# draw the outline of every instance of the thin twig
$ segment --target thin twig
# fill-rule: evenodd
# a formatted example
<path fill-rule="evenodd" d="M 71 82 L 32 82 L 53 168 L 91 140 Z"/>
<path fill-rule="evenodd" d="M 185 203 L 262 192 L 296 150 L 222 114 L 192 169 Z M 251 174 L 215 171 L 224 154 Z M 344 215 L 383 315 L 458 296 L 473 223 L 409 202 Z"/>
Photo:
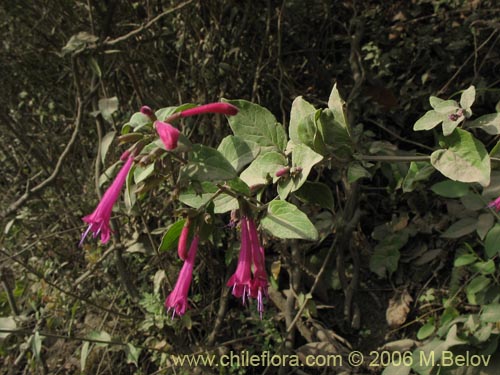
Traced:
<path fill-rule="evenodd" d="M 189 0 L 158 15 L 145 24 L 144 24 L 128 33 L 124 35 L 114 39 L 106 39 L 103 44 L 108 46 L 112 46 L 128 39 L 129 38 L 134 36 L 149 28 L 158 21 L 162 18 L 167 15 L 183 8 L 193 2 L 193 0 Z"/>

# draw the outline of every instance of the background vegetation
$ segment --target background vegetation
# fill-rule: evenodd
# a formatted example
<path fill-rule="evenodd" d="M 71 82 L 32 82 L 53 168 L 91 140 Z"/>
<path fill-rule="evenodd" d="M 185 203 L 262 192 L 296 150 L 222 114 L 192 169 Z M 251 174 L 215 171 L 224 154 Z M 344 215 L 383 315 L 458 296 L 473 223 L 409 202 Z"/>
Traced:
<path fill-rule="evenodd" d="M 274 279 L 263 319 L 231 296 L 224 284 L 234 269 L 232 250 L 237 250 L 236 231 L 226 227 L 229 217 L 217 223 L 228 249 L 207 244 L 201 249 L 191 293 L 192 308 L 184 318 L 171 321 L 164 313 L 163 302 L 181 266 L 174 251 L 158 251 L 164 232 L 177 218 L 178 192 L 165 190 L 153 193 L 129 214 L 121 209 L 116 218 L 116 240 L 109 247 L 90 242 L 78 248 L 83 216 L 92 211 L 106 183 L 103 173 L 123 151 L 105 135 L 117 130 L 144 104 L 157 108 L 189 102 L 198 103 L 240 98 L 262 104 L 287 127 L 292 100 L 300 94 L 318 107 L 324 107 L 335 81 L 347 105 L 351 125 L 356 129 L 359 151 L 388 156 L 431 152 L 438 145 L 437 132 L 413 132 L 413 123 L 429 109 L 428 96 L 451 97 L 473 84 L 477 90 L 474 115 L 494 112 L 500 99 L 499 9 L 495 1 L 435 0 L 391 1 L 193 1 L 23 1 L 1 0 L 0 25 L 2 32 L 0 116 L 1 203 L 0 265 L 2 288 L 0 296 L 2 373 L 59 373 L 119 374 L 192 373 L 194 369 L 173 367 L 169 354 L 238 351 L 285 353 L 345 354 L 354 349 L 367 353 L 380 347 L 412 351 L 426 340 L 441 338 L 449 345 L 460 343 L 480 353 L 497 353 L 498 319 L 477 320 L 485 305 L 498 305 L 499 276 L 497 255 L 484 254 L 484 238 L 499 216 L 483 207 L 498 193 L 498 176 L 494 175 L 488 192 L 472 187 L 464 193 L 451 194 L 430 188 L 445 178 L 437 172 L 418 174 L 402 162 L 371 161 L 355 184 L 342 184 L 342 178 L 320 170 L 311 178 L 328 184 L 335 193 L 336 226 L 321 228 L 322 210 L 308 212 L 323 235 L 320 243 L 285 242 L 266 237 L 267 262 Z M 202 117 L 190 126 L 190 139 L 214 147 L 230 130 L 222 116 Z M 218 369 L 200 365 L 198 373 L 275 373 L 275 368 L 242 368 Z M 382 368 L 348 368 L 301 369 L 300 373 L 380 373 Z M 383 247 L 394 260 L 377 271 L 373 264 L 373 253 Z M 495 373 L 499 368 L 491 365 L 486 369 L 449 369 L 455 373 Z M 491 151 L 497 137 L 478 131 L 477 135 Z M 312 295 L 308 295 L 326 258 L 327 269 Z M 310 298 L 299 321 L 291 322 L 305 298 Z M 455 336 L 451 337 L 448 322 L 462 318 Z M 419 374 L 437 370 L 415 369 Z"/>

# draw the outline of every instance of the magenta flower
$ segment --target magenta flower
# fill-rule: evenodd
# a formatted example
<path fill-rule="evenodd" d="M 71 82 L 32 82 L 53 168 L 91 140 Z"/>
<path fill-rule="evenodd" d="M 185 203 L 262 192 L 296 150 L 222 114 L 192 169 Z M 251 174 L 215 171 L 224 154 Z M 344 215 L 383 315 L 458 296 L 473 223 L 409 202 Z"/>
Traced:
<path fill-rule="evenodd" d="M 250 238 L 248 230 L 248 220 L 245 216 L 242 217 L 240 222 L 241 228 L 241 244 L 237 267 L 235 273 L 231 276 L 226 285 L 233 288 L 232 294 L 236 297 L 242 297 L 244 304 L 246 299 L 250 294 L 250 290 L 252 283 L 251 267 L 252 265 L 252 258 L 250 246 Z"/>
<path fill-rule="evenodd" d="M 183 227 L 179 238 L 178 245 L 178 255 L 180 259 L 185 260 L 188 254 L 187 253 L 187 243 L 189 231 L 190 224 L 190 220 L 188 219 L 187 219 Z"/>
<path fill-rule="evenodd" d="M 179 130 L 171 125 L 171 124 L 159 121 L 155 121 L 154 124 L 158 134 L 164 145 L 167 150 L 171 150 L 176 148 L 178 140 L 180 134 Z"/>
<path fill-rule="evenodd" d="M 80 243 L 80 247 L 90 231 L 92 231 L 94 238 L 101 233 L 101 242 L 104 244 L 108 242 L 111 232 L 109 224 L 113 206 L 118 198 L 127 176 L 132 166 L 133 160 L 133 156 L 130 154 L 127 160 L 120 170 L 112 184 L 109 187 L 104 194 L 101 200 L 93 213 L 82 218 L 83 221 L 89 224 L 89 226 L 82 236 Z"/>
<path fill-rule="evenodd" d="M 263 303 L 263 297 L 267 296 L 268 286 L 268 280 L 265 268 L 265 260 L 264 249 L 260 245 L 256 228 L 255 223 L 252 219 L 243 216 L 241 220 L 241 245 L 237 268 L 235 272 L 228 282 L 226 286 L 233 286 L 233 295 L 237 297 L 243 297 L 243 304 L 246 297 L 257 298 L 257 306 L 261 319 L 264 310 Z"/>
<path fill-rule="evenodd" d="M 148 117 L 153 120 L 156 120 L 156 117 L 152 109 L 148 106 L 143 106 L 140 108 L 140 112 Z"/>
<path fill-rule="evenodd" d="M 268 289 L 268 279 L 265 267 L 265 259 L 264 248 L 260 245 L 255 224 L 253 220 L 249 220 L 248 223 L 249 228 L 252 253 L 252 260 L 254 268 L 254 277 L 252 281 L 251 292 L 251 297 L 257 299 L 257 306 L 261 319 L 264 310 L 263 303 L 263 296 L 267 297 Z"/>
<path fill-rule="evenodd" d="M 488 207 L 493 208 L 497 211 L 500 211 L 500 197 L 498 197 L 498 198 L 488 204 Z"/>
<path fill-rule="evenodd" d="M 180 272 L 175 286 L 173 290 L 167 298 L 164 305 L 167 309 L 167 312 L 173 309 L 172 319 L 176 314 L 179 316 L 183 315 L 188 307 L 188 302 L 187 297 L 192 279 L 193 269 L 199 241 L 199 235 L 196 235 L 193 239 L 186 259 Z"/>
<path fill-rule="evenodd" d="M 182 117 L 187 117 L 201 114 L 210 113 L 215 113 L 224 114 L 230 116 L 235 115 L 239 112 L 238 108 L 231 104 L 218 102 L 217 103 L 213 103 L 202 105 L 197 107 L 182 111 L 180 115 Z"/>

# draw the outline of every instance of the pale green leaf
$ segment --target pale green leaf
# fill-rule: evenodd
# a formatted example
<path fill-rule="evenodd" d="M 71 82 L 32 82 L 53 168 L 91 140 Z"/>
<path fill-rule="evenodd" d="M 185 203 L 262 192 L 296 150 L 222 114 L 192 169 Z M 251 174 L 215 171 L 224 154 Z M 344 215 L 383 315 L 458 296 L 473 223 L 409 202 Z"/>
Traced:
<path fill-rule="evenodd" d="M 307 116 L 312 113 L 316 112 L 315 107 L 301 97 L 303 96 L 299 96 L 293 100 L 290 116 L 289 135 L 290 139 L 296 144 L 300 144 L 301 142 L 298 135 L 298 128 L 300 121 Z"/>
<path fill-rule="evenodd" d="M 236 136 L 231 135 L 224 138 L 221 142 L 217 150 L 225 157 L 237 172 L 240 172 L 246 165 L 250 163 L 256 158 L 260 151 L 260 147 L 255 142 L 247 141 Z"/>
<path fill-rule="evenodd" d="M 464 182 L 477 182 L 486 187 L 490 181 L 490 159 L 486 150 L 483 144 L 466 131 L 461 129 L 457 129 L 448 137 L 444 138 L 442 142 L 449 148 L 438 150 L 432 153 L 431 160 L 432 165 L 444 175 L 452 180 Z"/>
<path fill-rule="evenodd" d="M 144 167 L 140 165 L 136 165 L 133 175 L 134 175 L 134 180 L 136 184 L 138 184 L 146 179 L 153 173 L 155 168 L 155 165 L 156 164 L 152 163 Z"/>
<path fill-rule="evenodd" d="M 435 127 L 441 123 L 446 117 L 439 113 L 434 110 L 429 110 L 431 111 L 427 111 L 414 125 L 413 128 L 414 131 L 427 130 L 433 129 Z"/>
<path fill-rule="evenodd" d="M 101 114 L 105 120 L 110 121 L 112 120 L 112 114 L 118 110 L 118 99 L 115 95 L 115 97 L 109 98 L 103 98 L 98 101 L 98 107 Z"/>
<path fill-rule="evenodd" d="M 488 323 L 496 323 L 500 322 L 500 303 L 492 303 L 494 304 L 485 305 L 482 312 L 480 316 L 480 320 L 483 322 Z"/>
<path fill-rule="evenodd" d="M 460 106 L 464 109 L 468 111 L 470 111 L 470 109 L 475 100 L 476 92 L 475 88 L 474 86 L 470 86 L 469 88 L 463 91 L 460 100 Z"/>
<path fill-rule="evenodd" d="M 348 121 L 347 120 L 347 116 L 345 112 L 345 101 L 341 97 L 336 84 L 335 84 L 330 94 L 328 102 L 328 107 L 333 113 L 335 119 L 343 128 L 349 129 Z"/>
<path fill-rule="evenodd" d="M 0 317 L 0 329 L 11 331 L 14 331 L 17 327 L 17 326 L 16 322 L 12 316 L 8 316 L 10 317 Z M 0 332 L 0 340 L 3 339 L 7 338 L 11 333 L 4 332 Z"/>
<path fill-rule="evenodd" d="M 115 137 L 116 133 L 115 131 L 110 131 L 112 132 L 109 132 L 102 138 L 100 147 L 100 151 L 101 161 L 103 165 L 105 162 L 105 158 L 109 148 Z"/>
<path fill-rule="evenodd" d="M 473 121 L 467 122 L 467 128 L 478 128 L 482 130 L 491 135 L 496 135 L 500 134 L 500 113 L 492 113 L 481 116 Z"/>
<path fill-rule="evenodd" d="M 194 145 L 192 150 L 189 154 L 189 161 L 187 165 L 182 168 L 182 173 L 186 175 L 192 179 L 196 179 L 200 181 L 214 181 L 229 180 L 236 177 L 236 171 L 227 159 L 218 151 L 210 147 L 202 145 Z"/>
<path fill-rule="evenodd" d="M 273 151 L 259 155 L 241 174 L 240 178 L 250 187 L 257 185 L 265 185 L 270 181 L 277 180 L 275 175 L 278 170 L 288 165 L 287 159 L 283 154 Z"/>
<path fill-rule="evenodd" d="M 111 336 L 105 331 L 92 331 L 87 337 L 92 340 L 102 341 L 104 342 L 98 342 L 94 344 L 97 346 L 104 347 L 108 346 L 110 341 L 111 341 Z"/>
<path fill-rule="evenodd" d="M 297 144 L 294 148 L 292 155 L 292 163 L 293 167 L 301 167 L 302 170 L 297 177 L 293 179 L 293 183 L 292 192 L 297 190 L 304 184 L 307 179 L 312 167 L 318 163 L 323 160 L 323 157 L 305 145 L 301 144 Z"/>
<path fill-rule="evenodd" d="M 91 342 L 85 341 L 82 346 L 81 350 L 80 363 L 81 367 L 81 371 L 84 372 L 86 365 L 86 361 L 89 353 L 90 343 Z"/>
<path fill-rule="evenodd" d="M 314 241 L 318 239 L 318 233 L 316 229 L 305 213 L 301 211 L 294 205 L 285 201 L 275 200 L 269 203 L 268 210 L 265 217 L 261 221 L 262 227 L 274 236 L 283 239 L 301 239 L 312 240 Z"/>
<path fill-rule="evenodd" d="M 243 100 L 229 100 L 223 99 L 224 102 L 227 102 L 238 107 L 239 111 L 237 115 L 228 117 L 229 124 L 234 134 L 242 139 L 254 142 L 266 150 L 276 149 L 281 151 L 285 150 L 287 143 L 287 138 L 284 127 L 276 121 L 276 119 L 272 113 L 266 109 L 256 104 Z"/>

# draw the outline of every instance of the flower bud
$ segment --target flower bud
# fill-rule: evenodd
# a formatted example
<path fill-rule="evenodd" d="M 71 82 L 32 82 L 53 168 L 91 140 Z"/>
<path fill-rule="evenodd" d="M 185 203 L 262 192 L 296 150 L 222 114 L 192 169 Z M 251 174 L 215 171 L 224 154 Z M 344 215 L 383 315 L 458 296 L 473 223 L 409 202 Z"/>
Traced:
<path fill-rule="evenodd" d="M 167 123 L 156 120 L 154 124 L 158 134 L 164 145 L 167 150 L 172 150 L 177 147 L 177 143 L 180 133 L 178 129 Z"/>
<path fill-rule="evenodd" d="M 181 117 L 187 117 L 201 114 L 210 113 L 215 113 L 224 114 L 230 116 L 235 115 L 239 112 L 238 108 L 231 104 L 227 103 L 217 102 L 219 103 L 212 103 L 200 106 L 186 110 L 181 112 Z"/>
<path fill-rule="evenodd" d="M 179 238 L 178 247 L 178 255 L 180 259 L 185 260 L 187 257 L 187 243 L 189 231 L 190 223 L 190 219 L 188 218 L 185 223 L 183 227 Z"/>
<path fill-rule="evenodd" d="M 153 121 L 157 120 L 156 119 L 156 117 L 152 109 L 148 106 L 142 106 L 140 110 L 140 112 L 148 117 Z"/>
<path fill-rule="evenodd" d="M 288 174 L 290 171 L 290 167 L 286 166 L 288 167 L 284 167 L 278 170 L 275 174 L 276 177 L 281 177 Z"/>

